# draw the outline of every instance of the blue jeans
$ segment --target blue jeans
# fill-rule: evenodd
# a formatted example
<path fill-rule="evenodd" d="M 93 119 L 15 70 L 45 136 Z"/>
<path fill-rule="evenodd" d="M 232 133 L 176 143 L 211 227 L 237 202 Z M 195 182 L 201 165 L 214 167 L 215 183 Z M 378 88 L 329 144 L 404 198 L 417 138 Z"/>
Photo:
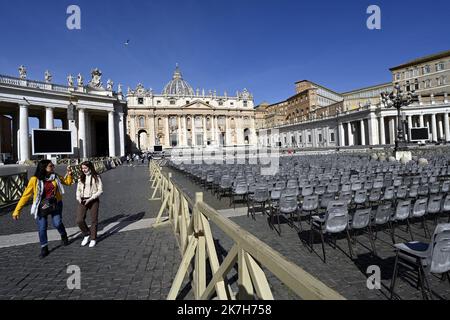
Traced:
<path fill-rule="evenodd" d="M 53 226 L 57 229 L 61 236 L 65 236 L 68 234 L 67 233 L 64 226 L 62 221 L 62 217 L 63 203 L 59 201 L 57 211 L 51 215 Z M 38 215 L 37 222 L 39 230 L 39 236 L 41 247 L 44 247 L 48 245 L 47 229 L 48 227 L 48 216 L 44 217 L 39 217 Z"/>

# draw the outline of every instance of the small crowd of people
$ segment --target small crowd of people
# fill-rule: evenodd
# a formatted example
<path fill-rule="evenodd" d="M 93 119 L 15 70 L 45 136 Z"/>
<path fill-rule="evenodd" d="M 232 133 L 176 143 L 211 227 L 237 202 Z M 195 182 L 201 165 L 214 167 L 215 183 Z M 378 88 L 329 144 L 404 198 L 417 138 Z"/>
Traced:
<path fill-rule="evenodd" d="M 49 255 L 47 231 L 48 225 L 48 220 L 51 219 L 53 225 L 60 235 L 62 244 L 66 246 L 70 245 L 66 229 L 63 223 L 63 196 L 65 192 L 64 186 L 70 186 L 74 184 L 73 174 L 69 165 L 64 177 L 59 175 L 55 171 L 55 165 L 49 160 L 43 160 L 39 162 L 34 175 L 30 180 L 25 190 L 12 215 L 13 219 L 17 221 L 20 217 L 23 209 L 31 198 L 33 200 L 31 210 L 31 214 L 36 220 L 41 248 L 40 258 L 44 258 Z M 81 175 L 78 182 L 76 191 L 77 209 L 73 210 L 76 215 L 76 222 L 83 236 L 81 246 L 95 247 L 97 243 L 97 231 L 100 201 L 100 197 L 103 193 L 103 184 L 100 176 L 96 171 L 92 162 L 87 161 L 81 164 Z M 86 225 L 86 217 L 89 210 L 91 217 L 91 226 Z"/>
<path fill-rule="evenodd" d="M 154 157 L 152 153 L 150 152 L 146 152 L 144 153 L 138 154 L 134 153 L 132 154 L 128 154 L 126 157 L 127 164 L 132 165 L 136 162 L 137 163 L 145 164 L 145 161 L 150 162 L 153 158 Z M 162 157 L 164 157 L 164 154 L 162 154 Z"/>

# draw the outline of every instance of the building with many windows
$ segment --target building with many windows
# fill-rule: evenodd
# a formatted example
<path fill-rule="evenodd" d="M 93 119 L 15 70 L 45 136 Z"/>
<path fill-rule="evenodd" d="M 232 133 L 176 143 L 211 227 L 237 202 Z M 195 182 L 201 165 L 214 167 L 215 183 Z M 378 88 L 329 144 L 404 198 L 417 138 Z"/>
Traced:
<path fill-rule="evenodd" d="M 129 139 L 128 151 L 151 151 L 156 146 L 161 146 L 167 149 L 172 148 L 247 145 L 256 145 L 255 109 L 252 95 L 245 89 L 241 92 L 237 92 L 235 96 L 229 96 L 226 92 L 221 96 L 215 91 L 195 90 L 183 78 L 179 67 L 177 66 L 172 79 L 165 87 L 161 94 L 154 93 L 152 89 L 147 90 L 140 84 L 133 90 L 129 89 L 127 97 L 128 107 L 127 132 Z"/>
<path fill-rule="evenodd" d="M 450 70 L 450 50 L 415 60 L 390 69 L 393 74 L 393 82 L 355 90 L 340 94 L 308 81 L 303 81 L 296 84 L 298 95 L 287 99 L 292 103 L 280 104 L 273 104 L 267 108 L 266 119 L 277 113 L 284 116 L 284 123 L 274 123 L 266 120 L 266 127 L 259 131 L 259 145 L 305 148 L 324 148 L 360 146 L 393 145 L 395 143 L 397 128 L 397 110 L 388 108 L 381 102 L 381 92 L 391 92 L 397 84 L 405 91 L 414 90 L 418 95 L 418 101 L 403 110 L 402 114 L 406 128 L 427 127 L 429 131 L 429 141 L 450 140 L 449 118 L 450 104 L 448 97 L 450 87 L 447 81 Z M 315 88 L 316 95 L 301 95 L 312 84 Z"/>
<path fill-rule="evenodd" d="M 392 68 L 389 70 L 392 72 L 393 82 L 395 85 L 399 84 L 403 90 L 414 90 L 422 96 L 438 95 L 442 96 L 450 91 L 450 84 L 449 80 L 450 76 L 450 50 L 431 55 L 408 62 Z"/>

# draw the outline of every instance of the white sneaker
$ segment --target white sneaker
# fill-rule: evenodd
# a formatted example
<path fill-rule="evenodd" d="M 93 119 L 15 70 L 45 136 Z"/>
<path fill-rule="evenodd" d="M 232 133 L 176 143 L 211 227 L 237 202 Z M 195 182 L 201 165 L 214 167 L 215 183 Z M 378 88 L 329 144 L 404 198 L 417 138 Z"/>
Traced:
<path fill-rule="evenodd" d="M 82 247 L 86 246 L 88 243 L 90 238 L 91 237 L 88 236 L 84 237 L 84 238 L 81 244 Z"/>
<path fill-rule="evenodd" d="M 95 240 L 91 240 L 89 246 L 89 248 L 92 248 L 96 246 L 96 241 Z"/>

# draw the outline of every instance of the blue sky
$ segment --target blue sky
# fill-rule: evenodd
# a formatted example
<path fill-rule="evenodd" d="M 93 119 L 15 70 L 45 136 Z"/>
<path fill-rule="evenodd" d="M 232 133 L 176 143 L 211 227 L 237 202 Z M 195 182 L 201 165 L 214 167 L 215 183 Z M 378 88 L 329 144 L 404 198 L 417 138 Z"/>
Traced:
<path fill-rule="evenodd" d="M 450 19 L 450 0 L 419 1 L 415 0 L 376 1 L 354 0 L 341 1 L 259 0 L 186 0 L 182 1 L 152 0 L 113 1 L 97 0 L 46 0 L 40 1 L 18 0 L 12 1 L 0 0 L 0 29 L 2 33 L 0 48 L 0 74 L 17 75 L 19 64 L 27 65 L 29 78 L 42 80 L 46 68 L 54 74 L 54 82 L 65 84 L 67 75 L 81 73 L 88 79 L 91 68 L 98 67 L 103 71 L 104 83 L 109 77 L 117 84 L 134 87 L 140 82 L 159 93 L 171 77 L 176 63 L 180 64 L 184 77 L 195 88 L 215 89 L 231 93 L 247 88 L 253 93 L 257 104 L 266 101 L 273 103 L 285 99 L 294 94 L 294 83 L 299 80 L 308 79 L 340 92 L 390 81 L 389 68 L 417 57 L 449 49 Z M 66 28 L 66 8 L 72 4 L 80 5 L 82 14 L 82 30 L 72 32 Z M 382 30 L 367 30 L 367 7 L 372 4 L 380 5 Z M 129 46 L 123 44 L 128 38 L 131 42 Z"/>

